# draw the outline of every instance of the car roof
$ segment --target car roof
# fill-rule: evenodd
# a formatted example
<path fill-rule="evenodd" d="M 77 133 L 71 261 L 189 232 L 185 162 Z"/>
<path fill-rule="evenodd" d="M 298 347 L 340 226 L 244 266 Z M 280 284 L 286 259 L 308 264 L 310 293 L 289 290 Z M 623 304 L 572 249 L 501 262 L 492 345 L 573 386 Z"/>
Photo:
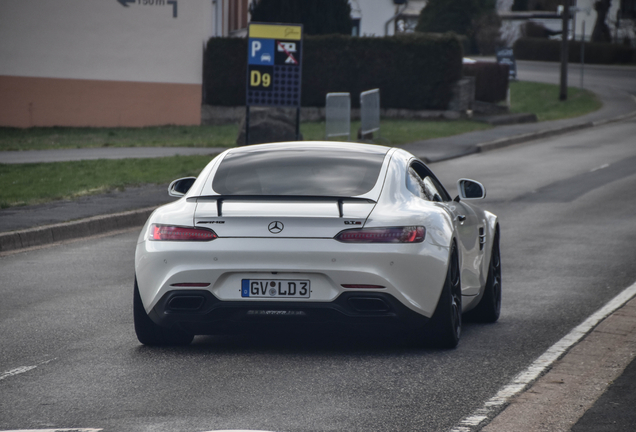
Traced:
<path fill-rule="evenodd" d="M 385 155 L 391 148 L 389 147 L 371 144 L 354 143 L 346 142 L 320 141 L 297 141 L 293 142 L 284 142 L 263 144 L 259 144 L 244 146 L 231 149 L 227 152 L 235 156 L 257 152 L 270 152 L 294 150 L 310 150 L 323 149 L 330 152 L 336 153 L 340 151 L 345 152 L 355 152 L 379 154 Z"/>

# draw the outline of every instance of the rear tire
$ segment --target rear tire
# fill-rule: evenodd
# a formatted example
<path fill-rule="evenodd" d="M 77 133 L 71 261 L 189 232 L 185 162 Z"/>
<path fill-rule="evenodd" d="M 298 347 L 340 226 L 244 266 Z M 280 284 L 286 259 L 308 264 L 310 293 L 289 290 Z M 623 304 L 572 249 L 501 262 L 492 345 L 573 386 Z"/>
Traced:
<path fill-rule="evenodd" d="M 487 279 L 483 296 L 478 305 L 472 310 L 465 315 L 472 321 L 486 323 L 493 323 L 497 321 L 500 315 L 502 294 L 500 245 L 499 238 L 499 231 L 497 228 L 492 248 L 491 257 Z"/>
<path fill-rule="evenodd" d="M 175 329 L 169 329 L 158 326 L 152 321 L 146 312 L 141 299 L 136 278 L 135 277 L 134 285 L 133 314 L 135 331 L 138 339 L 142 344 L 152 346 L 175 345 L 187 345 L 192 342 L 194 335 Z"/>
<path fill-rule="evenodd" d="M 458 344 L 461 336 L 462 320 L 462 308 L 461 285 L 458 254 L 454 242 L 451 249 L 450 259 L 446 279 L 435 311 L 427 326 L 428 340 L 435 346 L 443 348 L 455 348 Z"/>

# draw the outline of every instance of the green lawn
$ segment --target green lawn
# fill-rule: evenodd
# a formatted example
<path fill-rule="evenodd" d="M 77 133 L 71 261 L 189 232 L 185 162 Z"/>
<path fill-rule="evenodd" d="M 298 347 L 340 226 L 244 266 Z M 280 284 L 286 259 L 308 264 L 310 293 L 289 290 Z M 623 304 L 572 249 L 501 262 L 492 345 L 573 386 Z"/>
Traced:
<path fill-rule="evenodd" d="M 37 127 L 24 129 L 0 127 L 0 151 L 13 150 L 32 150 L 101 147 L 156 147 L 160 146 L 193 147 L 224 147 L 233 146 L 237 136 L 238 128 L 236 124 L 213 126 L 169 126 L 134 128 L 83 128 L 61 127 Z"/>
<path fill-rule="evenodd" d="M 493 126 L 482 123 L 467 120 L 445 121 L 447 120 L 433 121 L 405 120 L 392 119 L 382 119 L 381 124 L 379 138 L 375 140 L 377 144 L 392 145 L 399 145 L 421 140 L 450 136 L 472 131 L 488 129 Z M 325 140 L 325 122 L 301 123 L 301 132 L 305 140 Z M 360 127 L 360 121 L 353 121 L 351 125 L 351 135 L 352 141 L 356 140 L 357 132 Z M 343 137 L 338 137 L 338 140 L 347 140 L 347 136 Z"/>
<path fill-rule="evenodd" d="M 26 205 L 105 192 L 130 186 L 153 183 L 157 184 L 166 183 L 177 178 L 187 176 L 197 176 L 210 160 L 212 156 L 175 156 L 162 158 L 110 160 L 106 159 L 48 163 L 0 165 L 0 208 L 21 205 Z"/>
<path fill-rule="evenodd" d="M 176 178 L 189 175 L 197 175 L 210 160 L 210 156 L 176 156 L 166 158 L 115 160 L 102 160 L 13 165 L 0 164 L 0 208 L 19 205 L 25 205 L 104 192 L 129 186 L 152 183 L 166 183 Z M 14 128 L 0 128 L 0 150 L 21 150 L 96 147 L 167 146 L 233 147 L 239 130 L 237 125 L 217 126 L 173 126 L 138 128 L 67 128 L 63 127 L 18 129 Z M 512 82 L 511 87 L 512 112 L 534 112 L 541 121 L 578 116 L 599 109 L 602 104 L 591 92 L 570 87 L 568 101 L 558 102 L 558 85 L 523 82 Z M 398 145 L 425 139 L 450 136 L 471 131 L 491 128 L 486 124 L 467 120 L 449 121 L 428 121 L 383 119 L 377 144 Z M 324 140 L 325 127 L 324 122 L 301 123 L 301 131 L 307 140 Z M 353 122 L 350 135 L 355 139 L 360 122 Z"/>
<path fill-rule="evenodd" d="M 519 81 L 510 83 L 511 101 L 511 112 L 516 113 L 535 113 L 540 121 L 555 120 L 580 116 L 597 110 L 601 108 L 602 104 L 598 98 L 590 91 L 574 87 L 568 87 L 568 97 L 566 101 L 559 101 L 559 87 L 558 85 Z"/>
<path fill-rule="evenodd" d="M 164 146 L 185 147 L 234 147 L 239 130 L 237 124 L 215 126 L 171 126 L 136 128 L 97 128 L 39 127 L 24 129 L 0 127 L 0 151 L 17 150 L 37 150 L 71 148 Z M 463 120 L 455 121 L 425 121 L 384 119 L 381 124 L 381 143 L 389 145 L 397 145 L 424 139 L 443 137 L 490 127 L 481 123 Z M 325 133 L 325 122 L 308 122 L 301 124 L 301 132 L 306 140 L 323 140 Z M 352 137 L 355 141 L 360 122 L 352 122 Z"/>
<path fill-rule="evenodd" d="M 24 129 L 0 127 L 0 151 L 101 147 L 169 146 L 200 147 L 234 147 L 238 131 L 238 124 L 212 126 L 170 126 L 135 128 L 81 128 L 59 127 L 37 127 Z M 511 92 L 511 112 L 531 112 L 536 114 L 540 121 L 574 117 L 599 109 L 602 103 L 591 92 L 573 87 L 569 88 L 568 100 L 562 103 L 558 99 L 559 87 L 555 85 L 526 82 L 512 82 L 510 86 Z M 383 119 L 381 123 L 380 139 L 377 143 L 389 145 L 398 145 L 425 139 L 444 137 L 491 127 L 484 124 L 468 120 L 448 121 L 428 121 Z M 325 122 L 309 122 L 301 124 L 301 132 L 307 140 L 324 140 Z M 352 122 L 351 135 L 355 141 L 360 122 Z"/>

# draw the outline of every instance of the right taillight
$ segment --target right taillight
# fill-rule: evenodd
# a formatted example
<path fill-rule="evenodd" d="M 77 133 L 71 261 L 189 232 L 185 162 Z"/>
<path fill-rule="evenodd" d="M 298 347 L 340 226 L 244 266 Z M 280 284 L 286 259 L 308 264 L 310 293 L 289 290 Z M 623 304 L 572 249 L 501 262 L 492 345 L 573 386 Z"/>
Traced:
<path fill-rule="evenodd" d="M 217 234 L 213 231 L 208 229 L 200 228 L 184 227 L 155 224 L 151 224 L 149 239 L 155 241 L 210 241 L 218 238 Z"/>
<path fill-rule="evenodd" d="M 335 240 L 346 243 L 419 243 L 424 241 L 426 233 L 425 227 L 421 226 L 409 226 L 405 227 L 370 228 L 343 230 L 334 237 Z"/>

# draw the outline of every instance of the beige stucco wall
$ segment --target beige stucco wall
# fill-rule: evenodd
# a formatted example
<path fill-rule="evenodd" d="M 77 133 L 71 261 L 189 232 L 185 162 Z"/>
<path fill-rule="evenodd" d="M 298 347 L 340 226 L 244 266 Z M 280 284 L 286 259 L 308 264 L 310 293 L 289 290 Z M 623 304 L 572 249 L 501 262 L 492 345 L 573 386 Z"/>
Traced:
<path fill-rule="evenodd" d="M 125 7 L 117 0 L 0 0 L 0 125 L 17 127 L 62 125 L 109 126 L 142 126 L 154 124 L 198 124 L 200 120 L 202 61 L 203 44 L 213 31 L 213 13 L 211 0 L 177 0 L 177 18 L 173 14 L 173 5 L 164 0 L 136 0 Z"/>

